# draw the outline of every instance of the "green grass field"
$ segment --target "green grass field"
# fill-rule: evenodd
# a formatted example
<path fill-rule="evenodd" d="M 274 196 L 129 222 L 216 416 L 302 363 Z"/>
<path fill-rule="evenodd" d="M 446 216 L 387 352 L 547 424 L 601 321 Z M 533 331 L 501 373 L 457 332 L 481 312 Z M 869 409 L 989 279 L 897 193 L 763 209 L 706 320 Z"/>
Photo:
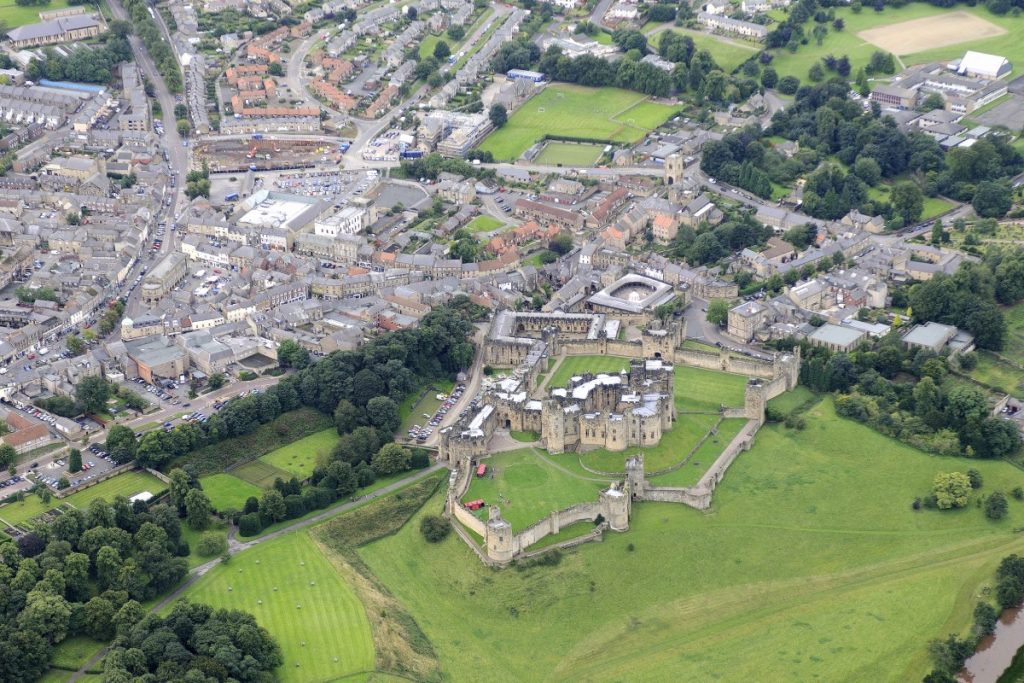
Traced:
<path fill-rule="evenodd" d="M 51 666 L 69 671 L 76 671 L 103 648 L 106 644 L 85 636 L 74 636 L 68 638 L 55 647 L 51 661 Z"/>
<path fill-rule="evenodd" d="M 24 25 L 40 22 L 39 13 L 67 8 L 70 4 L 65 0 L 50 0 L 47 4 L 32 6 L 19 6 L 12 0 L 0 0 L 0 18 L 9 30 Z"/>
<path fill-rule="evenodd" d="M 203 490 L 213 505 L 215 509 L 220 510 L 231 508 L 242 509 L 248 497 L 260 497 L 264 489 L 225 472 L 206 476 L 200 478 Z"/>
<path fill-rule="evenodd" d="M 622 370 L 628 370 L 630 366 L 630 358 L 610 356 L 568 356 L 563 359 L 548 384 L 548 389 L 565 387 L 573 376 L 580 376 L 587 372 L 616 374 Z"/>
<path fill-rule="evenodd" d="M 593 166 L 603 154 L 603 147 L 599 145 L 549 142 L 544 147 L 536 159 L 536 163 L 546 165 L 587 166 Z"/>
<path fill-rule="evenodd" d="M 500 228 L 505 225 L 503 222 L 493 217 L 485 215 L 481 215 L 476 217 L 461 229 L 473 233 L 484 233 L 491 232 Z"/>
<path fill-rule="evenodd" d="M 480 145 L 480 149 L 492 152 L 496 160 L 514 160 L 546 134 L 580 136 L 601 140 L 630 143 L 635 142 L 672 116 L 679 108 L 645 101 L 645 96 L 634 92 L 615 88 L 592 88 L 560 83 L 550 85 L 519 108 L 504 126 L 493 133 Z"/>
<path fill-rule="evenodd" d="M 324 430 L 277 449 L 261 457 L 260 461 L 290 473 L 301 480 L 309 477 L 312 473 L 320 454 L 329 455 L 334 446 L 339 440 L 337 430 L 332 428 Z"/>
<path fill-rule="evenodd" d="M 232 470 L 231 474 L 245 482 L 260 488 L 269 488 L 278 477 L 285 481 L 292 477 L 291 473 L 258 459 L 244 464 Z"/>
<path fill-rule="evenodd" d="M 531 448 L 525 448 L 496 455 L 485 460 L 490 471 L 482 478 L 475 477 L 462 502 L 483 498 L 487 505 L 499 503 L 503 515 L 512 525 L 514 530 L 518 531 L 542 519 L 554 511 L 576 503 L 596 501 L 598 493 L 607 484 L 602 481 L 587 480 L 563 471 L 541 457 L 544 452 Z M 487 511 L 486 507 L 477 512 L 479 517 L 486 519 Z"/>
<path fill-rule="evenodd" d="M 999 358 L 987 351 L 977 352 L 977 365 L 969 374 L 972 378 L 991 386 L 1003 393 L 1008 393 L 1018 397 L 1024 396 L 1022 389 L 1022 383 L 1024 383 L 1024 370 L 1020 370 L 1012 365 L 999 359 Z"/>
<path fill-rule="evenodd" d="M 757 53 L 761 48 L 738 39 L 730 39 L 698 31 L 673 26 L 671 30 L 682 35 L 689 36 L 694 42 L 697 49 L 708 51 L 716 62 L 726 73 L 730 73 Z M 660 43 L 660 38 L 665 32 L 660 32 L 654 36 L 655 47 Z"/>
<path fill-rule="evenodd" d="M 938 197 L 924 197 L 922 213 L 920 220 L 928 220 L 940 215 L 954 208 L 953 203 Z M 880 185 L 868 188 L 868 196 L 870 199 L 888 202 L 891 185 L 884 183 Z"/>
<path fill-rule="evenodd" d="M 611 451 L 604 449 L 591 450 L 576 456 L 586 466 L 604 472 L 624 472 L 625 459 L 637 453 L 643 453 L 646 467 L 650 472 L 681 462 L 709 431 L 718 420 L 718 415 L 696 414 L 681 414 L 671 430 L 664 433 L 658 444 L 652 447 L 631 447 L 621 451 Z"/>
<path fill-rule="evenodd" d="M 1024 364 L 1024 303 L 1003 310 L 1007 329 L 1004 346 L 1003 355 L 1018 363 Z"/>
<path fill-rule="evenodd" d="M 784 415 L 788 415 L 810 401 L 815 398 L 815 394 L 809 389 L 803 385 L 799 385 L 793 390 L 785 393 L 769 401 L 768 405 L 781 411 Z"/>
<path fill-rule="evenodd" d="M 772 425 L 762 429 L 752 450 L 741 455 L 718 488 L 710 515 L 677 505 L 650 503 L 635 504 L 629 530 L 565 554 L 559 566 L 497 572 L 482 565 L 455 535 L 434 546 L 421 538 L 416 517 L 397 533 L 358 550 L 370 569 L 404 604 L 437 649 L 446 680 L 669 681 L 918 681 L 928 671 L 927 642 L 952 632 L 966 632 L 981 586 L 990 584 L 999 559 L 1021 548 L 1013 529 L 1024 523 L 1024 504 L 1011 500 L 1009 517 L 994 524 L 973 504 L 960 511 L 912 511 L 912 500 L 927 493 L 936 473 L 976 467 L 985 476 L 982 494 L 1024 483 L 1022 472 L 1006 463 L 929 456 L 837 416 L 829 399 L 809 411 L 803 432 Z M 438 493 L 420 514 L 439 510 L 444 496 Z"/>
<path fill-rule="evenodd" d="M 355 594 L 311 540 L 307 532 L 299 531 L 235 555 L 228 564 L 220 564 L 197 581 L 186 593 L 189 599 L 219 608 L 240 609 L 251 613 L 276 639 L 282 648 L 284 663 L 276 672 L 278 681 L 300 683 L 336 681 L 374 668 L 374 650 L 372 636 L 365 611 Z"/>
<path fill-rule="evenodd" d="M 731 418 L 722 421 L 716 434 L 709 436 L 693 454 L 689 463 L 673 472 L 649 478 L 654 486 L 690 486 L 695 485 L 725 448 L 746 424 L 747 420 L 740 418 Z M 645 459 L 648 468 L 653 468 L 649 459 Z M 673 461 L 678 462 L 680 458 L 676 457 Z"/>
<path fill-rule="evenodd" d="M 156 494 L 165 490 L 167 485 L 145 471 L 134 470 L 119 475 L 62 499 L 52 498 L 50 504 L 45 504 L 35 495 L 27 496 L 24 501 L 11 503 L 0 508 L 0 519 L 12 524 L 17 524 L 28 520 L 48 510 L 58 507 L 64 503 L 68 503 L 82 510 L 86 509 L 91 501 L 98 498 L 104 498 L 111 502 L 116 495 L 130 496 L 146 491 Z"/>
<path fill-rule="evenodd" d="M 431 34 L 427 34 L 424 38 L 419 47 L 418 53 L 420 59 L 433 55 L 435 46 L 442 40 L 441 36 Z M 452 45 L 450 39 L 446 39 L 445 42 L 447 42 L 450 49 Z"/>
<path fill-rule="evenodd" d="M 793 75 L 805 83 L 808 79 L 808 71 L 813 64 L 828 54 L 837 56 L 848 55 L 855 73 L 858 68 L 866 65 L 873 52 L 880 48 L 859 38 L 856 34 L 861 31 L 879 26 L 928 17 L 952 11 L 964 11 L 1004 28 L 1008 32 L 1000 36 L 976 40 L 967 39 L 963 42 L 903 56 L 902 61 L 907 65 L 952 59 L 962 56 L 967 49 L 1005 56 L 1014 65 L 1013 75 L 1019 75 L 1024 64 L 1024 43 L 1019 39 L 1024 31 L 1024 16 L 996 15 L 983 6 L 972 7 L 960 4 L 948 10 L 923 3 L 912 3 L 899 8 L 888 7 L 879 14 L 867 7 L 859 14 L 854 14 L 849 7 L 835 7 L 835 16 L 844 20 L 846 28 L 841 32 L 830 31 L 820 47 L 812 40 L 792 54 L 786 49 L 771 50 L 775 57 L 773 64 L 780 76 Z M 805 28 L 809 32 L 814 22 L 808 22 Z"/>

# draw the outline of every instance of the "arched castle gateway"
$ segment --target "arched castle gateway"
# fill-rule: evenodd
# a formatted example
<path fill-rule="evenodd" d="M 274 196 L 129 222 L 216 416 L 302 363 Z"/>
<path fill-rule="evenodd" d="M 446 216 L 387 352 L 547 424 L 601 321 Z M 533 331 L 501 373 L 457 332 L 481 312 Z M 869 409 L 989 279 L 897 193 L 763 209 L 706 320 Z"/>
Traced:
<path fill-rule="evenodd" d="M 713 491 L 739 453 L 749 448 L 763 420 L 767 401 L 797 386 L 800 362 L 799 347 L 791 354 L 780 354 L 768 361 L 731 354 L 727 351 L 709 352 L 682 349 L 686 323 L 674 319 L 666 325 L 651 323 L 638 341 L 618 341 L 605 334 L 609 320 L 604 314 L 519 313 L 504 311 L 497 313 L 483 350 L 486 363 L 518 365 L 512 376 L 485 392 L 479 409 L 441 432 L 439 458 L 453 465 L 444 512 L 458 522 L 453 527 L 485 563 L 500 565 L 530 554 L 530 546 L 570 524 L 582 521 L 602 521 L 590 533 L 550 547 L 564 547 L 599 538 L 605 530 L 627 531 L 633 503 L 643 501 L 675 502 L 701 509 L 710 507 Z M 495 504 L 489 507 L 486 522 L 461 504 L 474 476 L 473 463 L 489 455 L 487 445 L 496 428 L 537 432 L 544 448 L 553 454 L 595 447 L 616 451 L 656 446 L 675 423 L 675 366 L 685 365 L 748 375 L 743 407 L 723 409 L 722 417 L 744 418 L 748 421 L 694 487 L 659 487 L 648 481 L 642 454 L 625 461 L 625 477 L 600 493 L 597 501 L 584 502 L 556 511 L 516 534 Z M 571 378 L 567 386 L 551 388 L 543 398 L 534 398 L 541 366 L 546 368 L 549 355 L 621 355 L 628 366 L 618 373 L 585 374 Z M 464 529 L 468 528 L 485 540 L 482 549 Z"/>

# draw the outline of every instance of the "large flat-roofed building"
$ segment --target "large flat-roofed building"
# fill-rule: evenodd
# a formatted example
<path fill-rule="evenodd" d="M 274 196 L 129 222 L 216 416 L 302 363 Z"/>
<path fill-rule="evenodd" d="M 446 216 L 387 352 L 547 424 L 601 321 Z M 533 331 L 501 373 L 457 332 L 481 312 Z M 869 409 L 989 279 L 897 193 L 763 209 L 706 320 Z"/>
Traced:
<path fill-rule="evenodd" d="M 18 27 L 7 32 L 11 45 L 15 49 L 21 49 L 59 43 L 79 41 L 99 35 L 104 30 L 104 26 L 94 15 L 78 14 Z"/>
<path fill-rule="evenodd" d="M 241 204 L 246 211 L 237 221 L 240 225 L 258 228 L 277 228 L 290 231 L 298 231 L 321 216 L 330 206 L 319 199 L 297 195 L 259 190 Z"/>
<path fill-rule="evenodd" d="M 916 104 L 917 96 L 917 91 L 913 89 L 882 83 L 874 86 L 870 94 L 870 100 L 879 104 L 880 106 L 899 109 L 913 109 Z"/>
<path fill-rule="evenodd" d="M 670 302 L 676 298 L 676 292 L 672 285 L 650 277 L 634 273 L 623 276 L 615 282 L 589 297 L 586 305 L 589 310 L 632 322 L 642 322 L 652 315 L 657 307 Z"/>
<path fill-rule="evenodd" d="M 997 79 L 1008 75 L 1012 70 L 1012 65 L 1005 57 L 968 50 L 961 59 L 950 64 L 951 69 L 962 75 L 991 79 Z"/>
<path fill-rule="evenodd" d="M 927 349 L 937 353 L 961 334 L 957 327 L 933 322 L 928 322 L 921 325 L 917 325 L 904 335 L 902 341 L 905 348 L 910 349 Z M 969 350 L 968 346 L 973 347 L 973 338 L 968 341 L 966 333 L 961 339 L 955 350 Z"/>
<path fill-rule="evenodd" d="M 834 352 L 848 352 L 854 349 L 858 343 L 866 337 L 866 332 L 859 329 L 831 324 L 824 324 L 809 335 L 808 339 L 812 345 L 824 347 Z"/>

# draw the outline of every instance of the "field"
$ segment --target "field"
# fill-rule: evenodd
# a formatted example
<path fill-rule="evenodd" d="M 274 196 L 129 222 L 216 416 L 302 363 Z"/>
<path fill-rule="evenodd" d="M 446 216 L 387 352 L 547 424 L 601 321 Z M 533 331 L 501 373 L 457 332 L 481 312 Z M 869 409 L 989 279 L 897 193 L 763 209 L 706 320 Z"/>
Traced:
<path fill-rule="evenodd" d="M 1020 304 L 1004 310 L 1004 317 L 1007 327 L 1004 349 L 1002 353 L 1011 360 L 1020 364 L 1024 364 L 1024 304 Z"/>
<path fill-rule="evenodd" d="M 966 40 L 992 38 L 1006 33 L 1006 30 L 974 15 L 961 11 L 956 11 L 933 16 L 890 24 L 859 32 L 858 37 L 896 55 L 907 55 L 928 49 L 958 44 Z"/>
<path fill-rule="evenodd" d="M 0 20 L 6 25 L 7 29 L 15 28 L 20 26 L 40 22 L 39 13 L 67 8 L 69 4 L 67 0 L 51 0 L 47 4 L 34 6 L 20 6 L 13 0 L 0 0 Z"/>
<path fill-rule="evenodd" d="M 309 477 L 312 473 L 318 457 L 321 453 L 329 455 L 332 449 L 339 439 L 337 429 L 331 428 L 314 434 L 275 450 L 261 457 L 260 461 L 290 473 L 301 480 Z"/>
<path fill-rule="evenodd" d="M 62 499 L 52 498 L 50 504 L 43 504 L 37 496 L 27 496 L 24 501 L 12 503 L 0 508 L 0 519 L 12 524 L 19 524 L 48 510 L 58 507 L 64 503 L 68 503 L 82 510 L 86 509 L 91 501 L 101 497 L 111 502 L 116 495 L 131 496 L 144 491 L 156 494 L 166 489 L 168 485 L 144 471 L 134 470 L 119 475 Z"/>
<path fill-rule="evenodd" d="M 716 434 L 709 436 L 693 454 L 688 464 L 673 472 L 650 478 L 651 483 L 657 486 L 690 486 L 695 485 L 725 448 L 746 424 L 747 420 L 740 418 L 730 418 L 722 421 Z M 676 456 L 675 461 L 680 460 Z"/>
<path fill-rule="evenodd" d="M 621 451 L 611 451 L 604 449 L 597 449 L 578 455 L 578 460 L 590 468 L 605 472 L 624 472 L 625 458 L 643 452 L 646 468 L 651 471 L 670 466 L 682 461 L 718 421 L 718 415 L 698 414 L 681 414 L 671 430 L 664 433 L 659 443 L 652 447 L 631 447 Z"/>
<path fill-rule="evenodd" d="M 969 374 L 972 378 L 991 386 L 1003 393 L 1008 393 L 1018 397 L 1024 396 L 1022 389 L 1022 383 L 1024 383 L 1024 372 L 987 351 L 979 351 L 977 355 L 977 365 Z"/>
<path fill-rule="evenodd" d="M 566 84 L 554 84 L 548 86 L 513 113 L 505 125 L 493 133 L 480 145 L 480 149 L 492 152 L 496 160 L 514 160 L 546 134 L 576 136 L 615 142 L 633 143 L 664 122 L 677 111 L 676 107 L 648 102 L 643 94 L 615 88 L 590 88 Z"/>
<path fill-rule="evenodd" d="M 993 524 L 973 504 L 960 511 L 912 511 L 911 501 L 927 493 L 936 473 L 977 467 L 984 477 L 983 495 L 1024 483 L 1024 473 L 1005 463 L 929 456 L 837 416 L 828 398 L 807 413 L 807 428 L 800 432 L 775 425 L 762 429 L 752 450 L 741 455 L 717 489 L 712 514 L 667 504 L 643 503 L 634 506 L 630 530 L 564 554 L 559 565 L 498 573 L 483 566 L 454 534 L 436 546 L 423 541 L 415 518 L 397 533 L 359 549 L 359 556 L 410 612 L 437 649 L 445 680 L 658 681 L 870 681 L 919 680 L 928 671 L 927 640 L 966 630 L 981 586 L 990 584 L 997 561 L 1021 547 L 1013 529 L 1024 524 L 1024 504 L 1011 500 L 1008 518 Z M 444 496 L 438 493 L 421 514 L 439 509 Z"/>
<path fill-rule="evenodd" d="M 536 159 L 536 163 L 544 165 L 593 166 L 603 154 L 603 149 L 600 145 L 548 142 Z"/>
<path fill-rule="evenodd" d="M 1004 56 L 1010 60 L 1014 68 L 1013 75 L 1019 75 L 1024 64 L 1024 43 L 1018 39 L 1024 30 L 1024 16 L 996 15 L 983 6 L 971 7 L 961 5 L 954 11 L 916 2 L 897 8 L 888 7 L 880 14 L 867 7 L 859 14 L 855 14 L 847 7 L 836 7 L 836 18 L 842 18 L 846 25 L 843 32 L 830 31 L 820 47 L 813 40 L 792 53 L 785 49 L 773 50 L 775 57 L 773 64 L 780 76 L 793 75 L 806 82 L 810 66 L 828 54 L 849 56 L 855 74 L 858 68 L 866 65 L 872 53 L 880 48 L 859 36 L 862 32 L 887 27 L 895 27 L 904 22 L 953 14 L 960 17 L 954 30 L 963 37 L 961 42 L 947 43 L 948 37 L 938 36 L 933 40 L 932 34 L 896 32 L 896 43 L 910 42 L 916 44 L 911 48 L 900 48 L 896 50 L 906 65 L 959 58 L 967 49 Z M 993 32 L 987 25 L 993 25 L 1004 31 L 998 35 L 978 35 Z M 888 40 L 886 33 L 893 34 L 883 30 L 882 37 Z M 805 29 L 810 31 L 810 22 Z"/>
<path fill-rule="evenodd" d="M 565 387 L 573 376 L 579 376 L 587 372 L 596 373 L 617 373 L 623 369 L 628 370 L 630 366 L 630 358 L 610 356 L 585 356 L 568 356 L 563 359 L 548 384 L 549 389 Z"/>
<path fill-rule="evenodd" d="M 939 197 L 929 197 L 925 196 L 923 200 L 922 214 L 920 220 L 928 220 L 936 217 L 948 211 L 953 208 L 953 204 Z M 880 185 L 868 188 L 868 197 L 871 199 L 889 202 L 890 185 L 883 183 Z"/>
<path fill-rule="evenodd" d="M 261 460 L 254 460 L 232 470 L 231 474 L 245 482 L 261 488 L 270 488 L 278 477 L 286 481 L 291 478 L 291 474 L 287 471 L 283 470 Z"/>
<path fill-rule="evenodd" d="M 86 636 L 74 636 L 68 638 L 55 647 L 51 663 L 52 667 L 69 671 L 76 671 L 103 648 L 106 644 L 94 640 Z"/>
<path fill-rule="evenodd" d="M 260 497 L 263 492 L 262 488 L 226 473 L 203 476 L 200 480 L 204 492 L 210 500 L 216 510 L 224 510 L 230 508 L 241 510 L 249 497 Z"/>
<path fill-rule="evenodd" d="M 732 39 L 674 26 L 671 30 L 682 35 L 690 36 L 698 50 L 707 50 L 712 56 L 717 64 L 727 73 L 731 72 L 749 59 L 757 54 L 760 48 L 737 39 Z M 654 36 L 655 45 L 660 44 L 660 37 L 664 32 L 660 32 Z"/>
<path fill-rule="evenodd" d="M 488 233 L 498 229 L 505 225 L 502 221 L 487 215 L 481 215 L 476 217 L 461 229 L 471 233 Z"/>
<path fill-rule="evenodd" d="M 503 516 L 511 523 L 514 530 L 518 531 L 542 519 L 554 511 L 576 503 L 596 501 L 599 490 L 607 486 L 607 481 L 595 478 L 586 479 L 561 469 L 551 462 L 562 456 L 548 456 L 538 449 L 525 448 L 495 455 L 485 460 L 490 471 L 482 478 L 475 478 L 462 501 L 482 499 L 488 504 L 500 504 Z M 477 512 L 479 517 L 486 519 L 487 511 L 486 507 Z"/>
<path fill-rule="evenodd" d="M 251 549 L 214 568 L 200 579 L 188 591 L 188 598 L 220 608 L 240 609 L 251 613 L 280 642 L 285 662 L 277 672 L 277 680 L 287 683 L 325 683 L 372 670 L 374 665 L 373 642 L 365 610 L 355 594 L 311 540 L 307 532 L 296 532 Z"/>

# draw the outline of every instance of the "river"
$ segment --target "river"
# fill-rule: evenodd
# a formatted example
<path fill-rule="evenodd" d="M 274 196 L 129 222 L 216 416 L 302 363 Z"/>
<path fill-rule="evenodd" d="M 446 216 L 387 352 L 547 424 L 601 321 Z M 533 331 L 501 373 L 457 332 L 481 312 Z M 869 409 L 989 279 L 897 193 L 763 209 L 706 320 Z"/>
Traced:
<path fill-rule="evenodd" d="M 1000 617 L 993 635 L 982 638 L 975 653 L 965 662 L 964 668 L 957 677 L 961 683 L 995 683 L 1010 665 L 1016 653 L 1024 644 L 1024 608 L 1005 609 Z"/>

